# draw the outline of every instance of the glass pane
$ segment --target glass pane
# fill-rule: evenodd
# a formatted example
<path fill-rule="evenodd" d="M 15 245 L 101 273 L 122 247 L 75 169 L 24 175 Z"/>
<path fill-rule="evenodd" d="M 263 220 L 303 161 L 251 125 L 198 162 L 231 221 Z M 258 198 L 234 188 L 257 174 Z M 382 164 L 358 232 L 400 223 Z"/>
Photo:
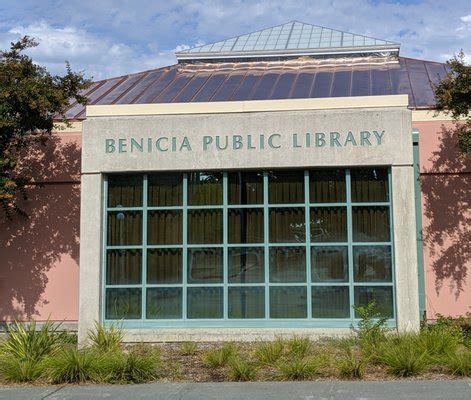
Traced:
<path fill-rule="evenodd" d="M 263 287 L 230 287 L 228 290 L 228 314 L 229 318 L 264 318 L 265 314 L 265 291 Z"/>
<path fill-rule="evenodd" d="M 300 170 L 294 170 L 290 171 L 269 171 L 269 203 L 274 204 L 303 203 L 304 201 L 304 171 Z"/>
<path fill-rule="evenodd" d="M 306 252 L 304 247 L 272 247 L 270 250 L 270 260 L 269 264 L 270 282 L 274 283 L 289 282 L 306 282 Z"/>
<path fill-rule="evenodd" d="M 370 168 L 366 169 L 351 169 L 351 194 L 353 202 L 385 202 L 389 201 L 388 173 L 387 169 Z"/>
<path fill-rule="evenodd" d="M 142 244 L 142 213 L 138 211 L 123 211 L 121 212 L 109 212 L 108 215 L 107 227 L 108 235 L 107 234 L 108 240 L 107 241 L 108 245 L 138 245 Z"/>
<path fill-rule="evenodd" d="M 182 283 L 182 249 L 149 249 L 147 253 L 147 283 L 152 284 L 167 284 Z"/>
<path fill-rule="evenodd" d="M 117 289 L 106 289 L 106 302 L 105 319 L 141 319 L 141 289 L 137 288 L 121 288 Z"/>
<path fill-rule="evenodd" d="M 137 207 L 142 206 L 142 192 L 143 188 L 142 183 L 143 179 L 142 175 L 108 175 L 108 207 Z"/>
<path fill-rule="evenodd" d="M 179 173 L 167 173 L 163 174 L 153 174 L 148 176 L 148 206 L 182 206 L 182 196 L 183 198 L 182 186 L 183 174 Z"/>
<path fill-rule="evenodd" d="M 317 246 L 311 248 L 311 260 L 312 282 L 348 282 L 348 248 L 345 246 Z"/>
<path fill-rule="evenodd" d="M 326 287 L 312 286 L 312 312 L 313 318 L 349 318 L 350 316 L 349 286 L 342 286 Z"/>
<path fill-rule="evenodd" d="M 263 172 L 232 172 L 228 174 L 229 196 L 229 204 L 263 204 Z"/>
<path fill-rule="evenodd" d="M 137 284 L 141 283 L 141 267 L 142 255 L 141 250 L 135 249 L 131 249 L 127 250 L 107 250 L 107 264 L 106 283 L 110 285 L 114 285 Z"/>
<path fill-rule="evenodd" d="M 355 281 L 360 282 L 392 282 L 392 269 L 391 250 L 390 246 L 353 246 L 354 276 Z"/>
<path fill-rule="evenodd" d="M 292 242 L 301 243 L 305 242 L 305 213 L 303 208 L 271 208 L 269 216 L 269 234 L 270 242 L 275 243 L 290 243 Z"/>
<path fill-rule="evenodd" d="M 270 318 L 307 318 L 307 306 L 306 301 L 307 295 L 307 291 L 306 287 L 296 287 L 293 286 L 289 287 L 270 287 Z"/>
<path fill-rule="evenodd" d="M 228 253 L 228 266 L 229 270 L 228 275 L 228 281 L 231 283 L 253 283 L 264 282 L 264 248 L 229 248 Z"/>
<path fill-rule="evenodd" d="M 147 227 L 148 231 L 148 244 L 152 245 L 173 244 L 182 244 L 182 210 L 156 210 L 148 212 L 148 223 Z"/>
<path fill-rule="evenodd" d="M 188 283 L 219 283 L 223 281 L 223 248 L 203 248 L 201 249 L 188 249 Z"/>
<path fill-rule="evenodd" d="M 388 242 L 390 238 L 389 211 L 389 207 L 385 206 L 358 206 L 353 208 L 353 216 L 352 220 L 353 228 L 353 240 L 356 242 Z"/>
<path fill-rule="evenodd" d="M 218 205 L 222 204 L 223 192 L 223 174 L 219 172 L 195 172 L 188 174 L 188 205 Z"/>
<path fill-rule="evenodd" d="M 385 317 L 393 318 L 393 300 L 392 287 L 366 287 L 363 286 L 359 287 L 355 287 L 355 306 L 365 306 L 374 301 L 376 305 L 376 309 Z M 355 312 L 355 316 L 359 318 L 358 312 Z"/>
<path fill-rule="evenodd" d="M 341 169 L 336 169 L 334 170 L 314 170 L 309 172 L 310 178 L 310 202 L 313 203 L 338 202 L 346 202 L 346 193 L 345 170 Z"/>
<path fill-rule="evenodd" d="M 190 319 L 214 319 L 223 317 L 223 289 L 220 287 L 192 287 L 187 289 L 187 317 Z"/>
<path fill-rule="evenodd" d="M 147 290 L 147 309 L 146 313 L 148 319 L 178 319 L 182 317 L 182 288 L 151 288 Z"/>
<path fill-rule="evenodd" d="M 311 209 L 311 242 L 347 242 L 347 216 L 346 207 L 315 207 Z"/>
<path fill-rule="evenodd" d="M 263 209 L 259 208 L 253 209 L 244 208 L 242 209 L 229 209 L 228 214 L 228 222 L 229 228 L 228 237 L 229 243 L 264 243 L 264 226 Z"/>
<path fill-rule="evenodd" d="M 193 244 L 205 244 L 203 243 L 221 244 L 223 240 L 223 214 L 222 210 L 216 209 L 202 209 L 198 210 L 188 210 L 188 243 Z"/>

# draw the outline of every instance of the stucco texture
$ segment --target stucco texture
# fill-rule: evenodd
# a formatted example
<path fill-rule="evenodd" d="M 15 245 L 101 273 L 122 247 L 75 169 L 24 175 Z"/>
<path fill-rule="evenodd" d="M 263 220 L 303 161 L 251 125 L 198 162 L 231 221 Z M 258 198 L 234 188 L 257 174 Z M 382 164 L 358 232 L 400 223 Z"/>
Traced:
<path fill-rule="evenodd" d="M 45 144 L 28 150 L 22 158 L 22 165 L 33 182 L 26 189 L 27 198 L 19 204 L 28 216 L 13 215 L 11 221 L 0 221 L 0 321 L 35 319 L 41 321 L 49 318 L 53 320 L 76 321 L 78 317 L 79 241 L 80 169 L 81 132 L 63 132 L 55 135 Z"/>
<path fill-rule="evenodd" d="M 421 200 L 423 220 L 423 234 L 426 307 L 427 319 L 435 319 L 440 314 L 450 316 L 459 316 L 471 311 L 471 209 L 470 205 L 471 195 L 471 158 L 464 159 L 459 157 L 456 138 L 452 131 L 453 123 L 444 121 L 430 121 L 428 122 L 417 122 L 412 125 L 419 130 L 420 180 L 422 193 Z"/>

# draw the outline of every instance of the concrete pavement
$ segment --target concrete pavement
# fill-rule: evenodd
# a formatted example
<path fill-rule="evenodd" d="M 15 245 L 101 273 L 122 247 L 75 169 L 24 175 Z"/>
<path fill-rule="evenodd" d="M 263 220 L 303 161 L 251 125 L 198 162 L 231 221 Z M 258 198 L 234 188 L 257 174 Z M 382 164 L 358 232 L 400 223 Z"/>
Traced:
<path fill-rule="evenodd" d="M 29 400 L 73 400 L 96 399 L 131 400 L 143 399 L 164 400 L 260 400 L 264 399 L 279 400 L 394 400 L 402 399 L 419 400 L 471 400 L 471 380 L 441 381 L 401 381 L 347 382 L 343 381 L 307 382 L 259 382 L 237 383 L 157 383 L 141 385 L 98 385 L 39 387 L 0 387 L 0 399 L 16 400 L 20 399 Z"/>

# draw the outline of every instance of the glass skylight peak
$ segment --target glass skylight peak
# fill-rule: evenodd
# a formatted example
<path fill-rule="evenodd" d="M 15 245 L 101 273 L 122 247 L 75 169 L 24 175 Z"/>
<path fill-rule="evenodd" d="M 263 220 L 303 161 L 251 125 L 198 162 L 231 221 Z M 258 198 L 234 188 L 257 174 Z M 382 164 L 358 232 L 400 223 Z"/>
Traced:
<path fill-rule="evenodd" d="M 334 55 L 362 53 L 377 53 L 390 52 L 398 54 L 400 45 L 393 42 L 361 35 L 295 21 L 287 23 L 227 39 L 177 52 L 176 55 L 179 60 L 226 59 L 234 58 L 238 59 L 249 58 L 271 58 L 275 57 L 311 55 L 312 56 L 329 54 Z"/>

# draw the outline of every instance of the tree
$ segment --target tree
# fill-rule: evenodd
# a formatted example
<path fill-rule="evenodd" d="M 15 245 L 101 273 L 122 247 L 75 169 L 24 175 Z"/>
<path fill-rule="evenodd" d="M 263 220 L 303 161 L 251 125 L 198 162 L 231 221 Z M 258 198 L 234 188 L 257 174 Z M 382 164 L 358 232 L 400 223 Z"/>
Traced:
<path fill-rule="evenodd" d="M 11 218 L 13 212 L 24 214 L 18 204 L 18 199 L 26 197 L 25 187 L 31 179 L 23 173 L 18 171 L 19 152 L 29 146 L 39 143 L 44 144 L 51 135 L 52 131 L 59 128 L 57 121 L 68 124 L 65 118 L 65 113 L 72 100 L 84 105 L 87 101 L 86 97 L 81 94 L 90 84 L 89 80 L 84 78 L 82 73 L 72 72 L 70 65 L 66 62 L 66 74 L 63 76 L 50 74 L 45 68 L 34 63 L 32 59 L 23 52 L 29 48 L 35 47 L 39 44 L 32 38 L 26 36 L 15 43 L 11 43 L 10 50 L 0 51 L 0 205 L 6 217 Z"/>
<path fill-rule="evenodd" d="M 455 122 L 455 132 L 458 138 L 458 145 L 461 153 L 464 155 L 471 152 L 471 117 L 470 113 L 471 105 L 471 66 L 466 64 L 463 51 L 448 61 L 447 64 L 451 70 L 439 84 L 435 85 L 435 97 L 437 110 L 442 110 L 447 114 L 451 115 Z"/>

